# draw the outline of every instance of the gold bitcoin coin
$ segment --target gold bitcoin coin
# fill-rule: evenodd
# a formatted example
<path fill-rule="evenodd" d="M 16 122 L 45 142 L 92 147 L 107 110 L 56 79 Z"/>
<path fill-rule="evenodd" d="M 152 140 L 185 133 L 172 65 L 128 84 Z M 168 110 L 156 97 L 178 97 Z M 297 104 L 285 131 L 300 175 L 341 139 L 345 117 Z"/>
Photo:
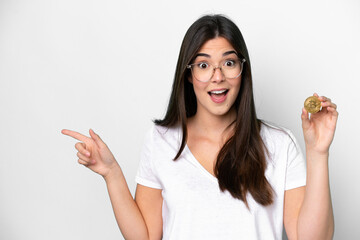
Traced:
<path fill-rule="evenodd" d="M 321 106 L 321 102 L 317 97 L 313 96 L 309 97 L 305 100 L 304 105 L 305 109 L 310 113 L 312 113 L 312 114 L 317 112 L 320 111 Z"/>

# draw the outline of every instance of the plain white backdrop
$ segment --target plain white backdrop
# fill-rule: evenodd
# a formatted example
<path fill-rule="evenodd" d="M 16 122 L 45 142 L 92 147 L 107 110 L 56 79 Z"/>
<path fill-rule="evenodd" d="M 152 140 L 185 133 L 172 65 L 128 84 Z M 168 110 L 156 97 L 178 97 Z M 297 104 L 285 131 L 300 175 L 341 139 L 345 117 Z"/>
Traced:
<path fill-rule="evenodd" d="M 61 129 L 66 128 L 88 134 L 89 127 L 94 129 L 108 145 L 121 165 L 130 189 L 133 194 L 136 186 L 134 180 L 139 160 L 139 153 L 145 132 L 151 126 L 153 118 L 163 118 L 169 97 L 177 59 L 182 39 L 188 27 L 201 15 L 209 13 L 223 13 L 230 17 L 240 28 L 247 44 L 252 64 L 255 99 L 258 117 L 291 129 L 304 149 L 300 115 L 304 99 L 315 92 L 329 97 L 338 105 L 339 117 L 336 135 L 331 148 L 329 169 L 336 228 L 334 239 L 354 239 L 360 237 L 360 229 L 358 224 L 360 191 L 358 185 L 360 164 L 359 151 L 360 53 L 360 2 L 356 0 L 253 1 L 171 1 L 53 0 L 0 0 L 0 239 L 8 240 L 71 239 L 122 239 L 114 217 L 103 179 L 99 176 L 77 163 L 75 140 L 61 134 Z"/>

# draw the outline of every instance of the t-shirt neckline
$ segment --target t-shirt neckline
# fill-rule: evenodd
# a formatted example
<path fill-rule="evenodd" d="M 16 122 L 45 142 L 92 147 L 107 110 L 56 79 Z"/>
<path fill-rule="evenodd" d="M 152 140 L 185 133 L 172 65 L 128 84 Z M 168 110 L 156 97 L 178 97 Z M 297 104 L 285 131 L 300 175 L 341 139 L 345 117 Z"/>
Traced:
<path fill-rule="evenodd" d="M 192 153 L 187 144 L 185 144 L 185 151 L 188 153 L 189 157 L 189 161 L 190 161 L 204 174 L 214 182 L 218 183 L 218 179 L 214 176 L 200 164 L 200 163 L 195 157 Z"/>

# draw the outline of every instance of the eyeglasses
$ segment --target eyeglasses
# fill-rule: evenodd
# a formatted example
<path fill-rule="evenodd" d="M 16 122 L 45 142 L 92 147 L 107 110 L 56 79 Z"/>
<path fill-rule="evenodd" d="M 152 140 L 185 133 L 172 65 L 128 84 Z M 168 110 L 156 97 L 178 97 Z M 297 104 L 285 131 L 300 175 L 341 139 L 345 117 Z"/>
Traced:
<path fill-rule="evenodd" d="M 198 62 L 191 64 L 187 65 L 187 69 L 191 69 L 193 75 L 198 81 L 202 82 L 206 82 L 210 81 L 214 74 L 216 69 L 219 68 L 226 79 L 233 79 L 238 77 L 241 75 L 243 68 L 243 63 L 247 60 L 243 59 L 227 59 L 220 62 L 219 66 L 216 66 L 216 67 L 209 63 L 205 61 Z"/>

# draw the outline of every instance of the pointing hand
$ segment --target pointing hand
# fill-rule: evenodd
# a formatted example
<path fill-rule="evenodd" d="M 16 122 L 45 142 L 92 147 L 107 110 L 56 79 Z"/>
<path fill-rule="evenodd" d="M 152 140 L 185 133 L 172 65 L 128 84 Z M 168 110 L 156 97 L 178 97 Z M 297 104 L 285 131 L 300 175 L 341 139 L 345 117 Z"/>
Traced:
<path fill-rule="evenodd" d="M 97 134 L 93 130 L 89 129 L 90 138 L 84 135 L 74 131 L 63 129 L 61 134 L 67 135 L 81 141 L 75 144 L 75 147 L 78 151 L 77 155 L 79 159 L 78 160 L 79 163 L 87 167 L 93 171 L 105 177 L 110 171 L 114 167 L 119 166 L 115 159 L 113 155 L 107 146 Z"/>

